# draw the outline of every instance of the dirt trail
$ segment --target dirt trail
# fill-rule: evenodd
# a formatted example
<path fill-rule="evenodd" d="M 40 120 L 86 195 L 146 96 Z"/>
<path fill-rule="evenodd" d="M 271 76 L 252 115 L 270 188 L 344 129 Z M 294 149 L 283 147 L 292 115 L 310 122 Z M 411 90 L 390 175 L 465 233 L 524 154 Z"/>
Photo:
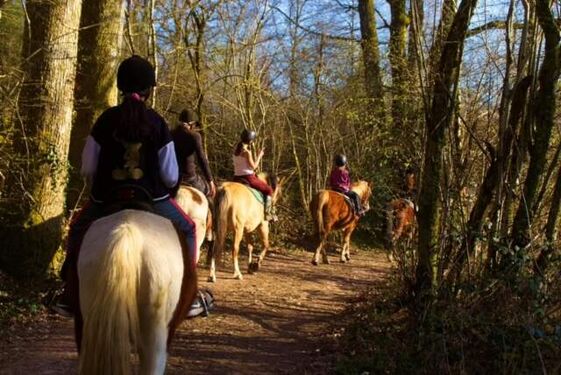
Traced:
<path fill-rule="evenodd" d="M 183 323 L 172 346 L 166 374 L 324 374 L 330 372 L 332 364 L 329 334 L 337 316 L 345 308 L 345 303 L 364 287 L 379 284 L 387 274 L 389 265 L 384 255 L 374 252 L 357 252 L 350 264 L 339 264 L 333 253 L 330 257 L 333 264 L 315 267 L 310 264 L 311 253 L 301 251 L 273 252 L 267 256 L 262 271 L 254 275 L 246 275 L 243 281 L 233 280 L 229 261 L 219 273 L 216 285 L 205 282 L 208 273 L 207 269 L 199 269 L 200 284 L 211 288 L 216 297 L 216 308 L 209 317 L 190 320 Z M 0 374 L 70 374 L 76 372 L 77 358 L 74 348 L 72 324 L 71 320 L 50 315 L 27 327 L 16 335 L 13 331 L 6 337 L 0 338 Z"/>

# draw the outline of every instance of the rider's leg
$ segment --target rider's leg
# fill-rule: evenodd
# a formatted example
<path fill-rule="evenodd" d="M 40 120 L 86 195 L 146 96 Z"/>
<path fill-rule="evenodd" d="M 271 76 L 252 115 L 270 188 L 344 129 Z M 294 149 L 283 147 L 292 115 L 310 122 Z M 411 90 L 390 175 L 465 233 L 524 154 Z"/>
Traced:
<path fill-rule="evenodd" d="M 264 203 L 264 208 L 265 212 L 266 220 L 276 221 L 276 216 L 274 212 L 274 208 L 272 200 L 273 190 L 267 183 L 261 180 L 255 175 L 250 175 L 248 176 L 244 176 L 248 182 L 251 187 L 256 189 L 262 192 L 265 198 Z"/>
<path fill-rule="evenodd" d="M 190 218 L 177 204 L 174 199 L 171 198 L 163 201 L 154 202 L 153 206 L 156 213 L 167 218 L 177 225 L 181 231 L 185 236 L 192 267 L 195 268 L 197 263 L 198 257 L 196 243 L 196 230 L 194 222 Z"/>
<path fill-rule="evenodd" d="M 356 213 L 359 215 L 362 215 L 363 213 L 362 207 L 361 204 L 360 199 L 357 193 L 353 191 L 348 191 L 346 194 L 352 201 L 356 209 Z"/>
<path fill-rule="evenodd" d="M 98 204 L 88 201 L 83 208 L 72 217 L 67 238 L 66 251 L 66 257 L 62 266 L 60 276 L 65 282 L 63 291 L 60 300 L 53 306 L 56 311 L 67 316 L 79 309 L 77 264 L 80 247 L 84 236 L 91 223 L 101 217 L 103 213 L 102 207 Z"/>

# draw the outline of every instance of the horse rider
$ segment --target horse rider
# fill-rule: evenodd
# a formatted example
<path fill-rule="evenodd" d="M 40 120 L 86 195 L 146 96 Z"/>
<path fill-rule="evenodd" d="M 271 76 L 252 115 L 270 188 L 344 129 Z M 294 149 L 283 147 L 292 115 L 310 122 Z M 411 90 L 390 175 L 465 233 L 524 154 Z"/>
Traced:
<path fill-rule="evenodd" d="M 417 186 L 415 170 L 411 167 L 408 167 L 405 172 L 405 178 L 403 188 L 404 197 L 409 200 L 414 200 L 417 194 Z"/>
<path fill-rule="evenodd" d="M 351 180 L 348 169 L 346 156 L 342 154 L 336 154 L 333 160 L 333 166 L 329 180 L 330 188 L 349 197 L 355 209 L 356 214 L 362 217 L 365 213 L 360 202 L 360 198 L 357 193 L 351 190 Z"/>
<path fill-rule="evenodd" d="M 180 177 L 180 183 L 197 189 L 207 196 L 213 198 L 216 192 L 216 187 L 209 166 L 208 160 L 202 146 L 202 139 L 200 133 L 195 129 L 200 128 L 200 123 L 197 115 L 194 111 L 187 109 L 183 109 L 179 116 L 179 124 L 172 132 L 172 136 L 175 146 L 175 150 L 178 162 Z M 197 172 L 197 163 L 204 178 Z"/>
<path fill-rule="evenodd" d="M 233 156 L 234 172 L 234 181 L 244 183 L 261 192 L 264 196 L 265 220 L 276 221 L 277 219 L 275 214 L 272 200 L 273 190 L 268 184 L 257 177 L 255 171 L 258 167 L 264 155 L 264 150 L 262 148 L 254 160 L 251 150 L 251 146 L 256 138 L 256 132 L 252 130 L 244 129 L 240 136 L 240 140 L 235 147 Z"/>
<path fill-rule="evenodd" d="M 82 155 L 81 174 L 90 182 L 92 187 L 89 200 L 78 214 L 74 215 L 69 228 L 66 258 L 60 274 L 66 283 L 60 301 L 54 306 L 56 312 L 70 314 L 79 308 L 77 262 L 82 240 L 88 228 L 92 222 L 107 214 L 107 206 L 124 201 L 130 204 L 140 201 L 148 202 L 154 212 L 170 220 L 178 227 L 185 239 L 192 260 L 191 265 L 195 267 L 196 246 L 195 225 L 185 213 L 170 196 L 170 189 L 177 185 L 178 177 L 178 166 L 173 141 L 165 121 L 157 112 L 146 105 L 152 89 L 156 84 L 154 68 L 148 61 L 136 54 L 121 62 L 117 74 L 117 85 L 122 95 L 122 103 L 106 110 L 100 115 L 86 140 Z"/>

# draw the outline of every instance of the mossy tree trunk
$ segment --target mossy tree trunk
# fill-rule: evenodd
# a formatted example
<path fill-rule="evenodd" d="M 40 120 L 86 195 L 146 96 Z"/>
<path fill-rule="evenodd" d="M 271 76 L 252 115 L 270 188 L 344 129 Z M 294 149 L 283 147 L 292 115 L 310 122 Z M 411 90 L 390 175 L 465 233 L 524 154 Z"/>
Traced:
<path fill-rule="evenodd" d="M 379 45 L 377 32 L 374 5 L 374 0 L 358 0 L 358 7 L 360 19 L 361 40 L 361 44 L 363 59 L 366 93 L 369 100 L 369 108 L 373 111 L 379 112 L 382 108 L 383 91 L 380 67 L 380 62 Z"/>
<path fill-rule="evenodd" d="M 83 187 L 83 182 L 79 174 L 79 170 L 81 163 L 81 153 L 86 139 L 97 117 L 106 109 L 117 104 L 118 100 L 118 92 L 116 86 L 116 73 L 121 46 L 123 25 L 123 2 L 111 0 L 91 0 L 84 2 L 81 16 L 78 49 L 78 63 L 74 96 L 76 113 L 72 128 L 69 158 L 71 168 L 67 202 L 69 209 L 73 208 Z"/>
<path fill-rule="evenodd" d="M 0 241 L 3 245 L 1 260 L 4 269 L 18 276 L 42 275 L 47 270 L 61 242 L 64 219 L 65 193 L 67 182 L 67 163 L 73 107 L 73 93 L 75 78 L 78 31 L 82 0 L 53 1 L 39 0 L 27 0 L 26 5 L 28 18 L 23 43 L 24 79 L 18 105 L 22 122 L 19 133 L 15 135 L 14 148 L 22 167 L 13 171 L 9 181 L 10 190 L 8 200 L 11 204 L 10 217 L 5 221 L 11 224 L 2 228 Z"/>
<path fill-rule="evenodd" d="M 440 239 L 441 217 L 440 187 L 443 175 L 443 151 L 445 144 L 445 135 L 454 118 L 455 104 L 454 85 L 457 80 L 460 68 L 465 37 L 477 0 L 463 0 L 455 14 L 440 57 L 438 73 L 435 78 L 432 90 L 432 103 L 430 111 L 427 116 L 427 134 L 424 153 L 423 170 L 419 200 L 419 206 L 418 225 L 419 229 L 418 258 L 419 259 L 416 271 L 416 290 L 417 302 L 422 306 L 435 293 L 438 256 Z"/>

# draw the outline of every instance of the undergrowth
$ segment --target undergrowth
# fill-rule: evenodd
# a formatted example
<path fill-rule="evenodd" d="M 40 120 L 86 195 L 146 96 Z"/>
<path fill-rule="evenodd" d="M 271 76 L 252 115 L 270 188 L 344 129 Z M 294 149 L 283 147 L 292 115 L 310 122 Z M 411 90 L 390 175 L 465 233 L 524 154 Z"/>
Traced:
<path fill-rule="evenodd" d="M 345 326 L 341 328 L 339 344 L 341 356 L 338 361 L 336 370 L 338 374 L 557 374 L 561 372 L 561 322 L 559 298 L 561 290 L 558 277 L 547 285 L 542 284 L 536 289 L 536 281 L 529 278 L 519 277 L 514 285 L 512 280 L 488 278 L 472 286 L 464 285 L 461 293 L 441 293 L 430 307 L 415 313 L 408 298 L 411 294 L 402 278 L 395 277 L 389 280 L 386 288 L 366 291 L 345 312 Z"/>

